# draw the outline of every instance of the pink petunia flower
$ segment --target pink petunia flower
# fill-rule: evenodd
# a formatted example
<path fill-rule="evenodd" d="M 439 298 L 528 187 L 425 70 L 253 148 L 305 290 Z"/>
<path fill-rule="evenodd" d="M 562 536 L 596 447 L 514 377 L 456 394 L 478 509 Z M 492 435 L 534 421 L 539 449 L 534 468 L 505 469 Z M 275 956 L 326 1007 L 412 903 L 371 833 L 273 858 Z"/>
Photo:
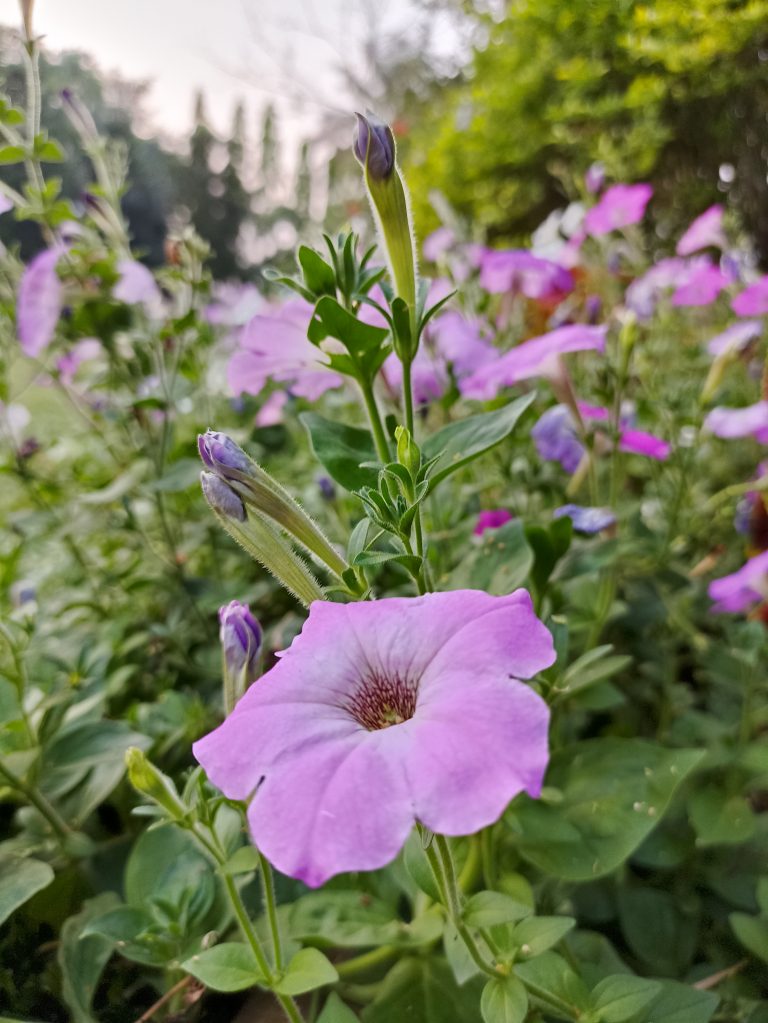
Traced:
<path fill-rule="evenodd" d="M 531 677 L 556 660 L 551 635 L 535 615 L 526 590 L 498 598 L 479 591 L 464 590 L 348 604 L 315 601 L 303 629 L 276 666 L 249 689 L 222 725 L 193 745 L 194 754 L 211 779 L 230 799 L 249 800 L 248 818 L 254 843 L 279 870 L 314 887 L 340 872 L 378 869 L 394 859 L 416 821 L 446 835 L 468 835 L 498 820 L 511 799 L 521 791 L 539 796 L 548 757 L 548 708 L 539 695 L 518 679 Z"/>
<path fill-rule="evenodd" d="M 96 338 L 83 338 L 74 344 L 70 350 L 56 361 L 62 383 L 71 384 L 80 365 L 86 362 L 99 357 L 103 350 L 101 342 Z"/>
<path fill-rule="evenodd" d="M 425 238 L 423 244 L 422 248 L 424 259 L 430 262 L 436 262 L 448 251 L 456 244 L 456 238 L 454 233 L 449 227 L 441 226 Z"/>
<path fill-rule="evenodd" d="M 113 295 L 117 300 L 130 305 L 136 305 L 140 304 L 150 307 L 157 306 L 163 299 L 153 274 L 144 264 L 132 259 L 123 259 L 118 262 L 117 266 L 120 276 L 113 288 Z"/>
<path fill-rule="evenodd" d="M 58 244 L 34 257 L 25 269 L 19 287 L 16 316 L 18 336 L 23 353 L 34 358 L 39 357 L 52 341 L 61 312 L 62 286 L 57 271 L 57 265 L 66 250 L 66 245 Z"/>
<path fill-rule="evenodd" d="M 755 316 L 768 314 L 768 275 L 765 275 L 749 286 L 733 299 L 731 307 L 738 316 Z"/>
<path fill-rule="evenodd" d="M 678 242 L 676 249 L 676 253 L 681 256 L 686 256 L 707 247 L 713 246 L 723 249 L 727 244 L 722 227 L 724 211 L 722 205 L 716 204 L 709 208 L 691 223 Z"/>
<path fill-rule="evenodd" d="M 714 356 L 720 356 L 729 353 L 737 353 L 742 351 L 756 338 L 762 333 L 763 325 L 760 320 L 746 320 L 733 325 L 711 339 L 707 343 L 707 351 Z"/>
<path fill-rule="evenodd" d="M 708 594 L 715 603 L 711 610 L 716 613 L 737 613 L 747 610 L 754 604 L 768 599 L 768 551 L 764 551 L 749 560 L 736 572 L 712 581 L 708 588 Z"/>
<path fill-rule="evenodd" d="M 576 351 L 591 350 L 604 351 L 607 325 L 593 326 L 581 324 L 571 324 L 556 329 L 546 334 L 527 340 L 495 360 L 483 366 L 459 384 L 463 397 L 490 400 L 503 388 L 533 377 L 556 373 L 558 356 Z"/>
<path fill-rule="evenodd" d="M 539 300 L 553 297 L 559 294 L 566 294 L 573 290 L 574 280 L 570 272 L 558 263 L 534 255 L 526 249 L 516 250 L 483 250 L 480 267 L 480 282 L 482 287 L 490 293 L 503 293 L 510 292 L 521 293 L 529 298 Z"/>
<path fill-rule="evenodd" d="M 637 223 L 642 220 L 647 205 L 653 194 L 653 187 L 648 184 L 625 185 L 620 183 L 607 189 L 598 203 L 587 212 L 584 222 L 584 228 L 587 234 L 594 237 L 602 236 L 614 231 Z"/>
<path fill-rule="evenodd" d="M 269 315 L 257 315 L 251 318 L 241 332 L 240 347 L 231 358 L 227 371 L 230 390 L 236 396 L 243 393 L 258 395 L 268 380 L 290 384 L 290 388 L 294 393 L 311 401 L 317 400 L 325 391 L 342 386 L 343 378 L 326 365 L 322 351 L 307 339 L 307 329 L 312 313 L 312 306 L 300 299 L 287 302 Z"/>
<path fill-rule="evenodd" d="M 761 443 L 768 443 L 768 401 L 763 400 L 752 405 L 740 408 L 730 408 L 719 406 L 711 410 L 704 421 L 704 429 L 723 439 L 732 439 L 753 436 Z"/>
<path fill-rule="evenodd" d="M 255 416 L 255 425 L 261 428 L 277 425 L 283 421 L 283 411 L 289 399 L 288 394 L 284 391 L 280 390 L 272 393 L 265 401 Z"/>
<path fill-rule="evenodd" d="M 633 453 L 659 461 L 667 460 L 672 447 L 667 442 L 653 434 L 632 428 L 631 424 L 634 417 L 625 410 L 620 417 L 620 423 L 619 450 L 628 453 Z M 610 418 L 610 413 L 608 409 L 579 402 L 578 407 L 583 419 L 601 422 L 608 422 Z"/>
<path fill-rule="evenodd" d="M 693 261 L 695 265 L 690 265 L 690 271 L 686 279 L 679 284 L 672 297 L 671 302 L 673 306 L 689 307 L 693 306 L 698 307 L 711 304 L 725 287 L 730 283 L 730 279 L 716 266 L 706 258 L 699 260 Z"/>
<path fill-rule="evenodd" d="M 473 530 L 474 535 L 482 535 L 486 530 L 499 528 L 508 522 L 512 520 L 513 517 L 509 511 L 505 509 L 490 509 L 486 510 L 482 510 L 478 515 L 475 526 Z"/>

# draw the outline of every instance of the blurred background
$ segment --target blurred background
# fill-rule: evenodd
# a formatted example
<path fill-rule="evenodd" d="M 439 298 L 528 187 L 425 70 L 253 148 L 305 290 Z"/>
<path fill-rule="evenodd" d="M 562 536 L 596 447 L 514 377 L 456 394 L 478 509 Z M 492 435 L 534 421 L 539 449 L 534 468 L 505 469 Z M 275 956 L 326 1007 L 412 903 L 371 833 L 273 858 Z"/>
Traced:
<path fill-rule="evenodd" d="M 43 37 L 44 126 L 74 155 L 62 167 L 65 194 L 77 200 L 90 177 L 57 96 L 70 87 L 90 109 L 102 131 L 126 144 L 131 186 L 123 200 L 137 249 L 150 266 L 162 263 L 166 233 L 190 221 L 211 246 L 213 277 L 258 281 L 262 265 L 287 262 L 299 236 L 309 239 L 366 215 L 360 179 L 349 149 L 354 109 L 370 108 L 392 122 L 413 196 L 417 228 L 422 237 L 443 221 L 461 228 L 462 236 L 495 243 L 525 241 L 550 212 L 577 195 L 586 169 L 598 161 L 615 181 L 651 180 L 656 190 L 652 221 L 661 247 L 709 203 L 724 200 L 753 243 L 759 263 L 768 264 L 768 0 L 513 0 L 219 0 L 213 5 L 196 0 L 66 0 L 36 0 L 35 31 Z M 0 86 L 20 102 L 23 95 L 16 0 L 0 0 Z M 0 241 L 19 244 L 25 259 L 41 245 L 36 225 L 2 218 Z M 19 164 L 0 171 L 12 185 L 23 170 Z"/>

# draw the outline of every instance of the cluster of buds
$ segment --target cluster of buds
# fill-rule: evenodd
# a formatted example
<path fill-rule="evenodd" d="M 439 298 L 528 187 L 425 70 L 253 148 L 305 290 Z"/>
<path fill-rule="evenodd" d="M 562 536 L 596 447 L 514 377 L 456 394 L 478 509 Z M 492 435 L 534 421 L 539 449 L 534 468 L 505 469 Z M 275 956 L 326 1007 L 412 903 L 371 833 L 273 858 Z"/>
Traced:
<path fill-rule="evenodd" d="M 206 500 L 227 532 L 305 605 L 324 597 L 320 585 L 306 563 L 293 548 L 291 541 L 343 583 L 351 579 L 349 566 L 314 522 L 292 497 L 227 435 L 210 430 L 198 438 L 199 453 L 206 468 L 201 475 L 201 484 Z"/>

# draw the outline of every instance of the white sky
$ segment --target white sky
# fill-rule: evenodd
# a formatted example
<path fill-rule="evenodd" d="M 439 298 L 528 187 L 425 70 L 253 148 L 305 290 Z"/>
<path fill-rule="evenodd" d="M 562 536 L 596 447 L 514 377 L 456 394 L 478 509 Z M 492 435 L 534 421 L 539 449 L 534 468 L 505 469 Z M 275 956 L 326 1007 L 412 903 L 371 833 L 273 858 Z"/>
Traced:
<path fill-rule="evenodd" d="M 243 97 L 250 118 L 270 100 L 277 100 L 287 132 L 298 137 L 319 111 L 331 107 L 347 110 L 355 98 L 340 95 L 334 68 L 350 54 L 358 56 L 367 18 L 372 15 L 386 28 L 404 24 L 413 14 L 411 0 L 35 0 L 34 29 L 51 49 L 81 49 L 92 55 L 103 69 L 120 71 L 127 78 L 153 80 L 146 109 L 152 125 L 178 138 L 186 135 L 191 123 L 194 91 L 199 88 L 206 93 L 207 111 L 214 128 L 227 131 L 236 101 Z M 0 0 L 0 24 L 15 25 L 19 21 L 17 0 Z M 290 77 L 291 67 L 300 67 L 300 83 Z"/>

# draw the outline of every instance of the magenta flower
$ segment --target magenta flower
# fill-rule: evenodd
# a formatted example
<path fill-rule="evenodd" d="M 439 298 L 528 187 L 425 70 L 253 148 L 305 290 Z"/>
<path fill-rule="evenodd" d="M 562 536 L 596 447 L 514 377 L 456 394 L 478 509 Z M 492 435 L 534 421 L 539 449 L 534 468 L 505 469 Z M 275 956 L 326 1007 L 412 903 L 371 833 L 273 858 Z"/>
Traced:
<path fill-rule="evenodd" d="M 643 431 L 631 429 L 623 429 L 620 436 L 619 449 L 625 452 L 638 454 L 655 460 L 662 461 L 667 459 L 671 449 L 669 443 L 654 435 Z"/>
<path fill-rule="evenodd" d="M 574 282 L 572 275 L 562 266 L 550 260 L 539 257 L 524 249 L 517 250 L 483 250 L 480 267 L 480 282 L 482 287 L 491 293 L 519 292 L 532 299 L 546 299 L 558 294 L 565 294 L 573 290 Z"/>
<path fill-rule="evenodd" d="M 680 283 L 672 296 L 671 305 L 676 306 L 703 306 L 711 304 L 728 284 L 730 280 L 721 270 L 707 259 L 692 261 L 686 280 Z"/>
<path fill-rule="evenodd" d="M 81 364 L 99 357 L 103 351 L 101 343 L 97 338 L 83 338 L 74 344 L 69 351 L 58 359 L 57 366 L 61 381 L 66 384 L 71 384 Z"/>
<path fill-rule="evenodd" d="M 24 270 L 19 287 L 16 316 L 19 341 L 24 354 L 34 358 L 39 357 L 52 341 L 61 312 L 62 286 L 57 271 L 57 265 L 66 249 L 65 245 L 57 245 L 36 255 Z"/>
<path fill-rule="evenodd" d="M 743 351 L 756 338 L 762 333 L 763 326 L 761 320 L 745 320 L 735 324 L 709 340 L 707 347 L 708 352 L 714 356 L 719 356 L 728 353 L 737 353 Z"/>
<path fill-rule="evenodd" d="M 152 272 L 140 262 L 132 259 L 123 259 L 118 262 L 117 266 L 120 276 L 113 289 L 113 295 L 117 300 L 130 305 L 142 304 L 148 306 L 155 306 L 159 304 L 162 297 Z"/>
<path fill-rule="evenodd" d="M 646 207 L 653 194 L 653 188 L 648 184 L 627 185 L 619 184 L 607 189 L 598 203 L 587 212 L 584 223 L 586 233 L 594 237 L 601 236 L 641 221 L 644 215 Z"/>
<path fill-rule="evenodd" d="M 680 258 L 670 257 L 661 260 L 630 284 L 625 292 L 625 304 L 642 319 L 647 319 L 652 316 L 662 292 L 671 287 L 684 284 L 688 277 L 688 261 Z"/>
<path fill-rule="evenodd" d="M 731 306 L 734 312 L 740 316 L 756 316 L 768 314 L 768 275 L 765 275 L 749 286 L 733 299 Z"/>
<path fill-rule="evenodd" d="M 329 369 L 324 360 L 323 352 L 309 341 L 306 335 L 313 308 L 303 300 L 291 300 L 269 315 L 255 315 L 244 327 L 240 336 L 240 347 L 231 358 L 227 371 L 230 390 L 235 396 L 244 393 L 258 395 L 269 379 L 289 384 L 292 392 L 311 401 L 315 400 L 328 390 L 342 385 L 344 378 Z"/>
<path fill-rule="evenodd" d="M 283 411 L 289 399 L 288 394 L 284 391 L 275 391 L 265 400 L 255 417 L 255 425 L 261 428 L 277 425 L 283 422 Z"/>
<path fill-rule="evenodd" d="M 482 510 L 478 515 L 475 526 L 473 530 L 474 535 L 482 535 L 486 530 L 499 528 L 508 522 L 512 520 L 513 517 L 510 512 L 505 509 L 490 509 L 486 510 Z"/>
<path fill-rule="evenodd" d="M 722 205 L 716 204 L 709 208 L 691 223 L 678 242 L 676 249 L 676 253 L 681 256 L 686 256 L 705 248 L 713 246 L 723 249 L 727 244 L 722 227 L 724 211 Z"/>
<path fill-rule="evenodd" d="M 764 551 L 749 560 L 736 572 L 712 581 L 709 586 L 708 594 L 715 603 L 711 611 L 718 613 L 738 613 L 746 610 L 756 603 L 768 600 L 768 551 Z"/>
<path fill-rule="evenodd" d="M 526 379 L 542 375 L 550 375 L 556 372 L 558 356 L 577 351 L 588 350 L 604 351 L 607 325 L 593 326 L 581 324 L 571 324 L 556 329 L 546 334 L 527 340 L 491 363 L 481 367 L 460 384 L 461 393 L 468 398 L 490 399 L 496 396 L 500 390 Z"/>
<path fill-rule="evenodd" d="M 497 598 L 480 591 L 467 590 L 348 604 L 315 601 L 302 631 L 276 666 L 249 689 L 222 725 L 196 743 L 192 750 L 212 781 L 231 799 L 249 800 L 248 818 L 254 843 L 278 869 L 315 887 L 340 872 L 376 869 L 391 861 L 402 847 L 415 821 L 446 835 L 468 835 L 496 821 L 516 793 L 539 795 L 548 758 L 548 707 L 534 690 L 517 679 L 531 677 L 555 662 L 551 635 L 535 615 L 526 590 Z"/>
<path fill-rule="evenodd" d="M 423 244 L 422 248 L 424 259 L 430 262 L 436 262 L 448 251 L 455 245 L 456 239 L 454 232 L 448 226 L 441 226 L 425 238 Z"/>
<path fill-rule="evenodd" d="M 704 428 L 718 437 L 725 439 L 732 439 L 753 436 L 761 443 L 768 443 L 768 401 L 762 400 L 752 405 L 740 408 L 730 408 L 719 406 L 711 410 L 704 422 Z"/>

